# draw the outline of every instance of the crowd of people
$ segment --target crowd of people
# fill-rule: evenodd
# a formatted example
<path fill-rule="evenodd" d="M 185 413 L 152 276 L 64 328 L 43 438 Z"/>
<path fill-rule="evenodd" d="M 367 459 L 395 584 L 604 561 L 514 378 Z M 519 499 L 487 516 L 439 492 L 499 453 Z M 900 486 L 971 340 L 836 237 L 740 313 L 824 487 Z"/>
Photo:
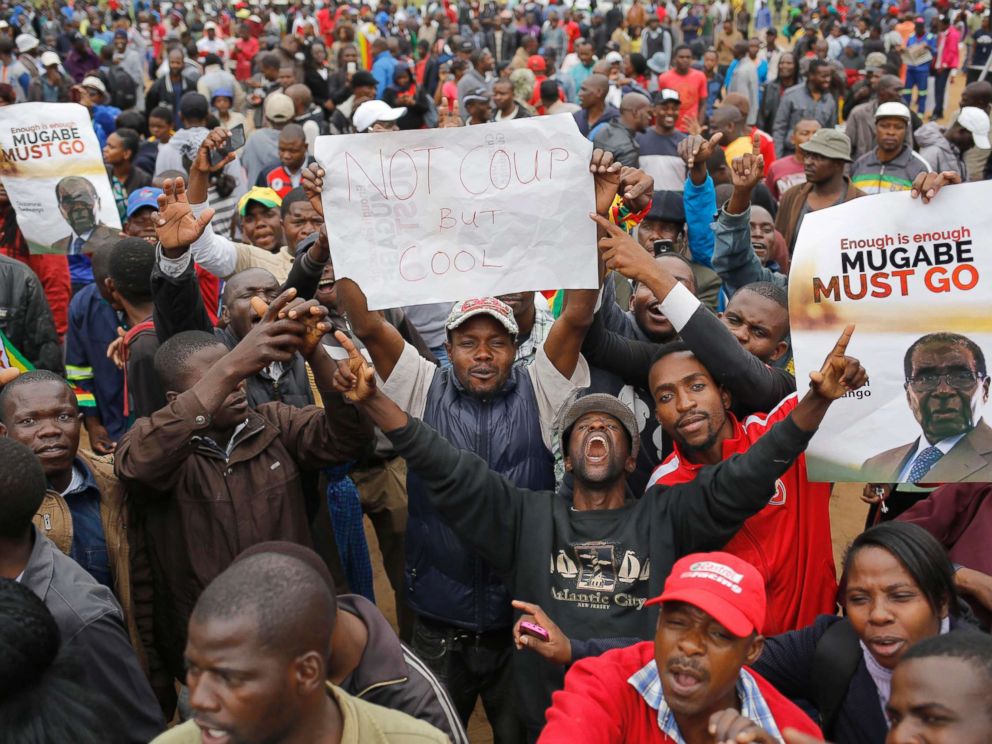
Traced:
<path fill-rule="evenodd" d="M 867 521 L 835 569 L 829 504 L 833 485 L 808 480 L 804 451 L 832 403 L 866 385 L 869 371 L 847 352 L 855 327 L 846 328 L 811 379 L 795 379 L 787 291 L 791 260 L 805 216 L 856 199 L 905 190 L 924 210 L 943 188 L 992 178 L 990 10 L 972 0 L 696 1 L 585 3 L 242 1 L 230 3 L 60 1 L 0 6 L 0 106 L 79 102 L 89 111 L 123 229 L 99 224 L 93 182 L 70 174 L 57 187 L 58 208 L 72 235 L 38 253 L 29 248 L 6 190 L 0 187 L 0 743 L 464 742 L 478 707 L 494 742 L 981 743 L 992 740 L 992 554 L 987 550 L 992 496 L 988 483 L 922 484 L 952 443 L 981 426 L 990 378 L 981 349 L 955 333 L 923 336 L 905 357 L 907 394 L 928 441 L 898 461 L 890 483 L 866 483 Z M 335 275 L 322 198 L 326 173 L 313 157 L 317 137 L 467 127 L 541 116 L 570 117 L 592 146 L 598 288 L 513 293 L 370 312 L 365 286 Z M 923 357 L 939 347 L 956 353 L 954 367 L 924 367 Z M 958 413 L 932 431 L 931 406 L 948 405 Z M 381 566 L 393 597 L 376 596 L 373 566 Z"/>

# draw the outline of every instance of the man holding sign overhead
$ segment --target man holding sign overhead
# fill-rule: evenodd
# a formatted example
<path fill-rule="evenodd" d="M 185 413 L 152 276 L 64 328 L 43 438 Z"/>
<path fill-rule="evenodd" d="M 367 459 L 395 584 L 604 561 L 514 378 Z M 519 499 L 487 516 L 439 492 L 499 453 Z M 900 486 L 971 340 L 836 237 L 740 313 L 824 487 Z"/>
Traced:
<path fill-rule="evenodd" d="M 458 446 L 476 454 L 518 487 L 540 490 L 554 488 L 554 461 L 551 453 L 554 422 L 562 405 L 590 382 L 588 368 L 580 350 L 597 298 L 597 288 L 567 291 L 564 309 L 529 367 L 514 367 L 518 328 L 511 308 L 493 296 L 457 301 L 445 325 L 451 369 L 441 369 L 421 357 L 380 314 L 370 312 L 365 291 L 354 280 L 337 279 L 337 294 L 357 336 L 368 349 L 384 391 L 411 416 L 421 419 Z M 429 488 L 418 476 L 408 476 L 409 516 L 406 541 L 408 601 L 417 614 L 412 646 L 449 688 L 462 721 L 466 724 L 480 694 L 498 743 L 520 740 L 522 729 L 518 711 L 513 704 L 510 658 L 512 651 L 512 597 L 490 568 L 457 535 L 430 504 Z M 597 212 L 606 215 L 620 186 L 632 200 L 642 200 L 651 193 L 652 182 L 637 171 L 622 172 L 609 153 L 596 150 L 589 167 L 594 177 Z M 315 167 L 308 176 L 312 190 L 323 188 L 324 171 Z M 595 252 L 587 254 L 596 276 Z"/>

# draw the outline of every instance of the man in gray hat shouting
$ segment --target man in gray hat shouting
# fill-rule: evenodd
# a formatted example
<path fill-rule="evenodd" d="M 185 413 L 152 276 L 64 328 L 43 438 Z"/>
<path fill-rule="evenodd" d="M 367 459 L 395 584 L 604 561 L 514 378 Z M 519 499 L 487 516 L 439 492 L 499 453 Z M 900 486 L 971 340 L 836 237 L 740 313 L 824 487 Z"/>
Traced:
<path fill-rule="evenodd" d="M 390 440 L 397 453 L 406 459 L 409 471 L 424 482 L 431 503 L 448 525 L 501 577 L 515 599 L 542 606 L 548 616 L 568 638 L 652 638 L 657 612 L 644 606 L 647 599 L 657 595 L 674 562 L 684 554 L 721 548 L 748 518 L 762 509 L 776 490 L 776 482 L 803 451 L 832 402 L 865 381 L 853 373 L 861 367 L 845 353 L 854 326 L 850 326 L 818 372 L 811 374 L 810 389 L 786 418 L 771 428 L 743 454 L 701 468 L 693 481 L 672 487 L 652 486 L 639 501 L 632 498 L 626 482 L 636 463 L 639 429 L 631 410 L 611 395 L 589 394 L 565 407 L 557 425 L 573 489 L 558 492 L 523 490 L 493 471 L 484 460 L 449 443 L 425 423 L 409 415 L 376 387 L 375 375 L 344 333 L 336 334 L 350 359 L 335 375 L 335 388 L 357 403 Z M 562 686 L 563 671 L 534 654 L 516 654 L 512 660 L 518 708 L 532 739 L 540 731 L 552 692 Z M 692 389 L 704 383 L 688 374 L 680 384 Z M 701 428 L 698 417 L 684 421 L 686 428 Z"/>
<path fill-rule="evenodd" d="M 776 228 L 783 236 L 791 254 L 805 213 L 840 204 L 865 194 L 853 185 L 845 174 L 846 165 L 852 161 L 850 140 L 842 131 L 831 128 L 817 130 L 810 139 L 800 145 L 804 155 L 804 170 L 807 183 L 794 186 L 783 194 L 776 219 Z"/>

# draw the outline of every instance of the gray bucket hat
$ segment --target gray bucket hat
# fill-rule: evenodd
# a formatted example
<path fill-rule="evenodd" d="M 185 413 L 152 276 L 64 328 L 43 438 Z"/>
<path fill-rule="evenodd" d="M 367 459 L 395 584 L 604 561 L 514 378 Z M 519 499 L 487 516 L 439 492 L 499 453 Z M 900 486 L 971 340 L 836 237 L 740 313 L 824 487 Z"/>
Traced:
<path fill-rule="evenodd" d="M 800 145 L 803 151 L 820 155 L 826 158 L 851 162 L 851 142 L 847 135 L 834 128 L 826 128 L 818 130 L 807 142 Z"/>
<path fill-rule="evenodd" d="M 617 419 L 627 431 L 631 439 L 631 456 L 636 456 L 639 448 L 639 429 L 633 411 L 616 397 L 602 393 L 593 393 L 579 398 L 568 404 L 561 416 L 558 428 L 559 438 L 563 452 L 567 449 L 567 434 L 576 421 L 586 414 L 595 412 L 607 414 Z"/>

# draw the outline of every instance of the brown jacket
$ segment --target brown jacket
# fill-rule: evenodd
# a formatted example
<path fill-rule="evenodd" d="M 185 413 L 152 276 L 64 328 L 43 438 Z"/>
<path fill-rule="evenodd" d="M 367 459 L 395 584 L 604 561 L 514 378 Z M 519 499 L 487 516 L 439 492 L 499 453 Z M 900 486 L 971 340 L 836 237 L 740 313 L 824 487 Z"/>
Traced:
<path fill-rule="evenodd" d="M 129 637 L 144 671 L 148 673 L 148 661 L 143 650 L 136 624 L 132 588 L 131 566 L 132 560 L 129 542 L 127 506 L 123 487 L 114 474 L 113 456 L 102 456 L 82 448 L 76 452 L 89 469 L 100 492 L 100 514 L 108 555 L 108 560 L 114 583 L 114 592 L 121 606 Z M 73 527 L 71 513 L 62 495 L 55 491 L 49 490 L 34 518 L 35 524 L 41 533 L 53 541 L 64 554 L 69 554 L 73 538 Z"/>
<path fill-rule="evenodd" d="M 783 237 L 788 248 L 790 257 L 794 250 L 797 235 L 800 216 L 807 199 L 813 188 L 813 184 L 806 183 L 795 185 L 787 190 L 782 196 L 777 214 L 775 227 Z M 848 187 L 844 202 L 864 196 L 863 192 L 851 184 L 850 179 L 845 176 L 845 181 Z"/>
<path fill-rule="evenodd" d="M 308 545 L 311 541 L 299 471 L 314 470 L 360 457 L 372 442 L 372 426 L 338 395 L 325 392 L 328 408 L 298 408 L 280 403 L 265 403 L 250 413 L 245 426 L 234 437 L 229 455 L 200 434 L 210 425 L 210 416 L 192 391 L 187 391 L 150 417 L 140 419 L 120 441 L 115 458 L 115 472 L 127 486 L 135 521 L 139 524 L 152 575 L 154 643 L 166 667 L 177 679 L 183 676 L 183 656 L 188 619 L 201 591 L 247 547 L 268 540 L 286 540 Z M 144 629 L 149 597 L 135 597 L 139 627 Z"/>

